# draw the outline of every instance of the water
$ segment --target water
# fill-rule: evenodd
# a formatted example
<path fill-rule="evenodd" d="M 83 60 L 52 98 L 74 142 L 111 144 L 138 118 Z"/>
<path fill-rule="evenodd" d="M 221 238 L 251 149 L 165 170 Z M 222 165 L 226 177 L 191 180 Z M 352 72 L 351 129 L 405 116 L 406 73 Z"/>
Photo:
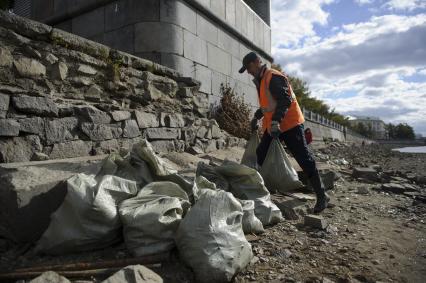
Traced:
<path fill-rule="evenodd" d="M 420 146 L 418 147 L 407 147 L 392 149 L 393 150 L 405 153 L 426 153 L 426 146 Z"/>

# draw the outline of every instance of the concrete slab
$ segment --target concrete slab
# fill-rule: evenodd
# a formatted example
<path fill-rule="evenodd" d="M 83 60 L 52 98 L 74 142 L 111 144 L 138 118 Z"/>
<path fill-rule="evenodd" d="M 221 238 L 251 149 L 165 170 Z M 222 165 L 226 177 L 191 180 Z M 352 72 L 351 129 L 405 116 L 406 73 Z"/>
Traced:
<path fill-rule="evenodd" d="M 135 52 L 152 52 L 154 51 L 159 52 L 172 53 L 180 55 L 183 55 L 183 29 L 173 24 L 157 22 L 147 22 L 145 23 L 139 23 L 135 25 Z"/>
<path fill-rule="evenodd" d="M 226 5 L 225 18 L 228 23 L 232 26 L 235 27 L 236 25 L 236 0 L 226 0 Z"/>
<path fill-rule="evenodd" d="M 203 92 L 207 94 L 211 94 L 211 89 L 212 71 L 208 68 L 198 64 L 196 64 L 195 69 L 195 79 L 201 82 L 200 91 Z"/>
<path fill-rule="evenodd" d="M 207 41 L 215 45 L 217 45 L 218 39 L 218 27 L 203 16 L 199 14 L 197 14 L 197 36 L 198 36 Z"/>
<path fill-rule="evenodd" d="M 161 0 L 160 5 L 160 21 L 163 22 L 172 23 L 182 27 L 187 30 L 195 34 L 197 30 L 196 27 L 196 21 L 197 15 L 195 11 L 187 5 L 184 1 L 180 0 L 174 1 L 165 0 Z"/>
<path fill-rule="evenodd" d="M 218 47 L 230 53 L 234 56 L 238 58 L 239 56 L 240 49 L 239 45 L 240 43 L 229 34 L 226 32 L 220 29 L 218 32 Z"/>
<path fill-rule="evenodd" d="M 184 57 L 203 65 L 207 66 L 207 41 L 206 41 L 192 33 L 188 31 L 184 30 L 183 34 L 184 38 Z"/>
<path fill-rule="evenodd" d="M 96 174 L 99 170 L 101 166 L 101 160 L 106 156 L 95 156 L 69 159 L 32 162 L 0 164 L 0 211 L 0 236 L 22 243 L 25 242 L 33 242 L 37 240 L 48 226 L 50 221 L 50 216 L 61 204 L 66 194 L 66 185 L 65 180 L 74 175 L 81 172 Z"/>
<path fill-rule="evenodd" d="M 231 75 L 231 54 L 211 44 L 208 44 L 208 67 L 223 74 L 227 75 Z"/>

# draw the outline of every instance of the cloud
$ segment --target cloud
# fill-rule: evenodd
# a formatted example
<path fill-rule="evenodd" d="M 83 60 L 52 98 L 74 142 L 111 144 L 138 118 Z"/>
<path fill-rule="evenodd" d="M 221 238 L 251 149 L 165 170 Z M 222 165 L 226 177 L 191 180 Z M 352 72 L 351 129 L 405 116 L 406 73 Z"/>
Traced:
<path fill-rule="evenodd" d="M 272 9 L 271 26 L 273 31 L 272 36 L 272 42 L 273 50 L 279 46 L 290 47 L 299 46 L 305 40 L 315 42 L 315 37 L 317 36 L 314 30 L 314 25 L 316 24 L 325 26 L 328 22 L 329 14 L 321 7 L 323 6 L 335 2 L 335 0 L 300 0 L 296 1 L 292 0 L 280 0 L 278 1 L 273 1 L 271 9 Z"/>
<path fill-rule="evenodd" d="M 355 0 L 355 4 L 356 3 L 362 6 L 363 5 L 365 5 L 370 4 L 374 2 L 374 0 Z"/>
<path fill-rule="evenodd" d="M 323 100 L 341 114 L 379 116 L 386 122 L 398 123 L 405 122 L 414 126 L 416 131 L 426 136 L 426 81 L 409 82 L 407 76 L 426 76 L 426 13 L 412 16 L 402 15 L 391 15 L 375 16 L 365 22 L 343 25 L 338 33 L 330 37 L 318 39 L 314 42 L 304 42 L 299 48 L 277 48 L 274 53 L 275 60 L 282 65 L 286 72 L 299 76 L 308 81 L 313 95 Z"/>
<path fill-rule="evenodd" d="M 382 5 L 382 7 L 389 10 L 398 11 L 404 10 L 411 11 L 418 9 L 422 9 L 426 8 L 426 2 L 423 0 L 391 0 Z"/>

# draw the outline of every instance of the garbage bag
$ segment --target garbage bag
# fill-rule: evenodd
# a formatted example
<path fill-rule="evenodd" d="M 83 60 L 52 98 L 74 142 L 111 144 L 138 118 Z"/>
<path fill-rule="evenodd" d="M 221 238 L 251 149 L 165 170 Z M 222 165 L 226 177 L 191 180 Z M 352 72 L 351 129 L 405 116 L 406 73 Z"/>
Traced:
<path fill-rule="evenodd" d="M 259 137 L 257 131 L 253 132 L 246 145 L 246 147 L 241 161 L 241 165 L 242 164 L 252 168 L 257 169 L 258 168 L 257 161 L 257 157 L 256 150 L 260 142 Z"/>
<path fill-rule="evenodd" d="M 283 219 L 280 209 L 271 201 L 270 194 L 264 184 L 262 177 L 255 169 L 230 161 L 226 161 L 220 166 L 215 167 L 200 163 L 197 169 L 197 176 L 204 176 L 208 180 L 216 184 L 219 189 L 221 186 L 225 186 L 237 198 L 243 200 L 253 200 L 255 203 L 255 216 L 261 221 L 263 225 L 272 225 L 281 222 Z M 220 181 L 220 186 L 215 182 Z M 221 184 L 226 181 L 225 185 Z"/>
<path fill-rule="evenodd" d="M 128 250 L 135 256 L 143 256 L 170 251 L 175 245 L 174 238 L 177 229 L 181 220 L 190 206 L 188 197 L 184 190 L 177 184 L 170 182 L 153 182 L 141 189 L 137 196 L 123 201 L 120 205 L 119 212 L 123 225 L 123 231 L 125 243 Z"/>
<path fill-rule="evenodd" d="M 52 214 L 50 224 L 38 242 L 36 247 L 36 251 L 51 254 L 59 254 L 100 249 L 110 245 L 121 240 L 121 222 L 118 213 L 118 204 L 124 200 L 136 195 L 138 191 L 136 182 L 120 178 L 112 175 L 98 176 L 99 182 L 93 175 L 77 174 L 67 180 L 67 194 L 61 206 Z"/>
<path fill-rule="evenodd" d="M 252 255 L 251 246 L 245 238 L 242 228 L 242 223 L 243 211 L 240 203 L 233 197 L 231 193 L 220 190 L 215 191 L 208 189 L 203 189 L 198 200 L 181 222 L 176 235 L 176 241 L 181 259 L 194 270 L 197 282 L 229 282 L 237 272 L 244 268 L 251 261 Z"/>
<path fill-rule="evenodd" d="M 242 226 L 243 230 L 245 234 L 260 234 L 265 232 L 265 231 L 261 222 L 255 215 L 254 211 L 255 205 L 254 206 L 254 201 L 250 200 L 242 200 L 238 199 L 238 200 L 242 206 L 243 211 Z"/>
<path fill-rule="evenodd" d="M 142 164 L 147 164 L 149 168 L 152 175 L 152 181 L 168 181 L 176 183 L 186 192 L 192 204 L 194 201 L 194 193 L 192 190 L 193 184 L 177 173 L 177 171 L 173 169 L 168 167 L 166 162 L 161 158 L 155 154 L 151 144 L 147 140 L 143 140 L 133 146 L 130 155 L 133 161 Z"/>
<path fill-rule="evenodd" d="M 294 190 L 303 187 L 303 185 L 298 178 L 297 172 L 293 167 L 283 147 L 278 139 L 273 139 L 268 150 L 265 160 L 260 170 L 260 174 L 261 174 L 265 182 L 267 188 L 271 193 L 280 192 L 286 192 Z"/>

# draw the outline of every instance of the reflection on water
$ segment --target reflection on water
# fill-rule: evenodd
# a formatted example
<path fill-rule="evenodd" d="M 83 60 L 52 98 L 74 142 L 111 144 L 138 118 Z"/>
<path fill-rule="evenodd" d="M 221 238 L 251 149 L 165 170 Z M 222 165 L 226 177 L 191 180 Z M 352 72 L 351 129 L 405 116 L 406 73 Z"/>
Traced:
<path fill-rule="evenodd" d="M 418 147 L 407 147 L 392 149 L 393 150 L 406 153 L 426 153 L 426 146 L 420 146 Z"/>

